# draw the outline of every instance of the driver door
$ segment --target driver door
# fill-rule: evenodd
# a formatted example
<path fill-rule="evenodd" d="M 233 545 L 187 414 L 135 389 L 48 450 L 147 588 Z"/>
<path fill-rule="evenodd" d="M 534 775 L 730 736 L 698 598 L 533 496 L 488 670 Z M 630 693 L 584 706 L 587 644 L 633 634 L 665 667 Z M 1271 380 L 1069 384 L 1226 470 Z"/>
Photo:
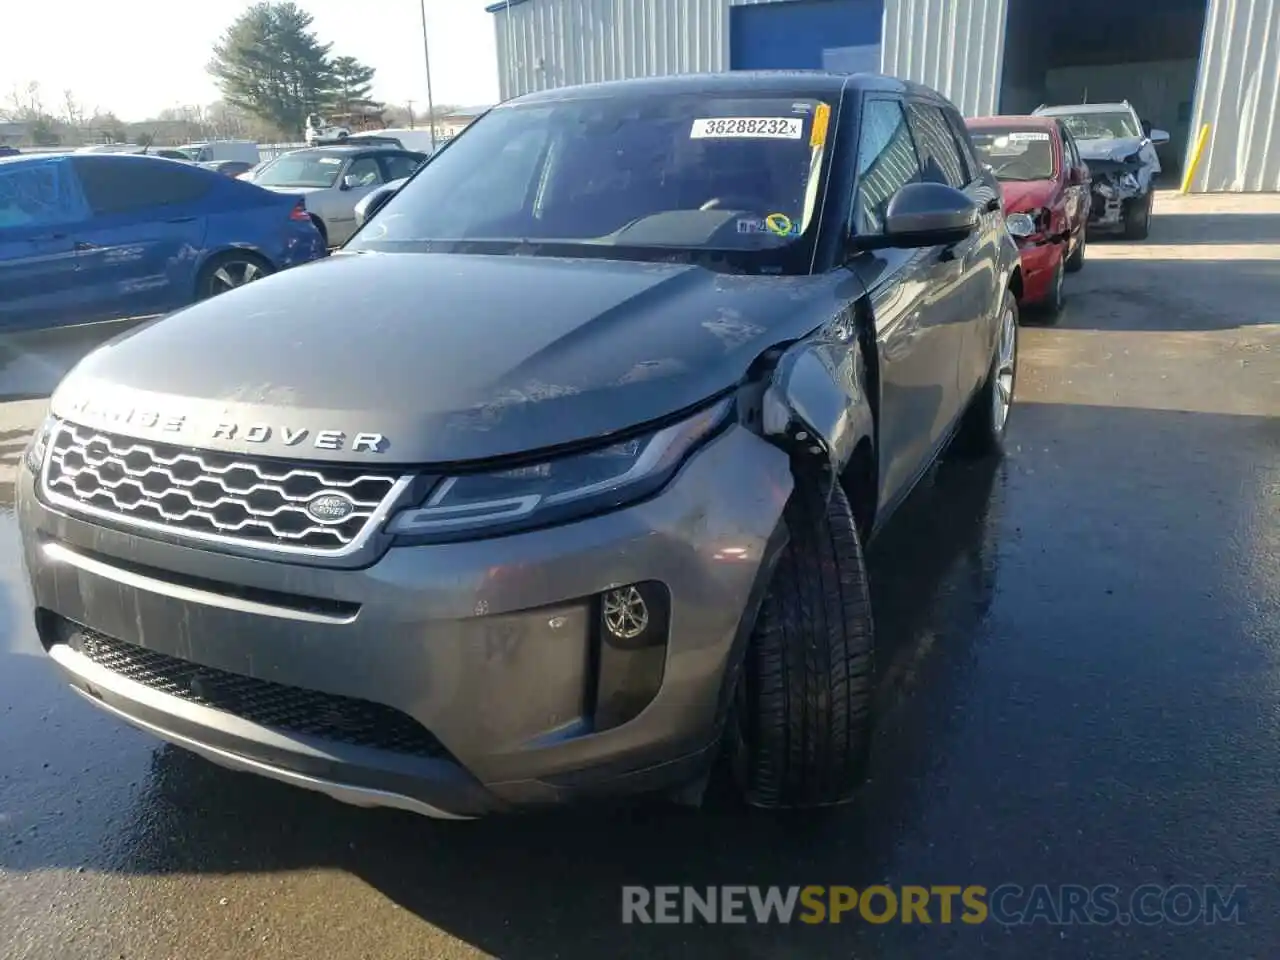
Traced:
<path fill-rule="evenodd" d="M 326 219 L 330 245 L 341 245 L 355 232 L 357 226 L 355 208 L 361 199 L 385 182 L 380 164 L 376 155 L 358 156 L 350 161 L 339 180 L 339 186 L 341 202 L 337 204 L 331 217 Z"/>
<path fill-rule="evenodd" d="M 870 296 L 880 363 L 879 480 L 881 502 L 891 508 L 910 490 L 944 437 L 958 393 L 957 358 L 962 325 L 950 314 L 957 302 L 945 292 L 959 281 L 963 265 L 939 247 L 866 251 L 850 262 Z M 869 96 L 863 103 L 850 231 L 864 236 L 882 232 L 889 200 L 906 184 L 923 180 L 921 162 L 902 100 Z"/>
<path fill-rule="evenodd" d="M 1062 142 L 1066 204 L 1069 227 L 1072 237 L 1072 250 L 1083 237 L 1091 203 L 1090 188 L 1086 169 L 1073 138 L 1063 123 L 1059 123 L 1058 127 Z M 1073 174 L 1077 178 L 1077 182 L 1073 182 Z"/>

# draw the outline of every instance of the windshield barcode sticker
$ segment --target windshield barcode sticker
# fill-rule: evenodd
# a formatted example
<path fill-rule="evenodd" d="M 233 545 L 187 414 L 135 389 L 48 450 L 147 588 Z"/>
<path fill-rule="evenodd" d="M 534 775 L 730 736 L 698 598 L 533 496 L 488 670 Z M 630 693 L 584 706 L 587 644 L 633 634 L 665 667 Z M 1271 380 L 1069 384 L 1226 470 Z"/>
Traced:
<path fill-rule="evenodd" d="M 755 118 L 736 117 L 732 118 L 707 118 L 694 120 L 690 136 L 693 139 L 724 138 L 755 138 L 801 140 L 803 135 L 803 120 L 799 118 L 776 117 L 772 118 Z"/>
<path fill-rule="evenodd" d="M 1007 136 L 1007 141 L 1012 142 L 1041 141 L 1047 141 L 1051 138 L 1047 132 L 1010 132 Z"/>

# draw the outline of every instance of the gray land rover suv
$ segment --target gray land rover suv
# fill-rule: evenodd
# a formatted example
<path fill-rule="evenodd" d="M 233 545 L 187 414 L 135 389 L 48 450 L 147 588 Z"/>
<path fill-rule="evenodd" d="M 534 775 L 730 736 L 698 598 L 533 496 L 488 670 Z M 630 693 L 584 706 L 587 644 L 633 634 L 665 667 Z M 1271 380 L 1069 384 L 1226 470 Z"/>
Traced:
<path fill-rule="evenodd" d="M 941 452 L 1000 453 L 1015 383 L 1019 270 L 994 181 L 975 157 L 959 113 L 933 91 L 881 77 L 801 73 L 733 74 L 624 82 L 539 93 L 501 104 L 437 154 L 334 257 L 251 284 L 129 332 L 86 357 L 64 380 L 24 458 L 18 509 L 41 642 L 76 690 L 118 717 L 212 760 L 354 802 L 459 819 L 517 807 L 652 790 L 696 802 L 718 757 L 749 803 L 766 807 L 814 807 L 848 800 L 864 775 L 872 719 L 873 633 L 862 549 Z"/>

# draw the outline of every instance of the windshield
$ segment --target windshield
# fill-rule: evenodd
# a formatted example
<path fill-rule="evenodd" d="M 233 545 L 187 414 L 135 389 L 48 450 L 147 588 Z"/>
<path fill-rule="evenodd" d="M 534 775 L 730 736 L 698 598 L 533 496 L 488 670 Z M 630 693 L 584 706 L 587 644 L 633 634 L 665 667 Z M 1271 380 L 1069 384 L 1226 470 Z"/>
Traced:
<path fill-rule="evenodd" d="M 264 186 L 325 188 L 334 186 L 344 161 L 343 155 L 319 152 L 297 152 L 279 157 L 261 169 L 254 177 L 254 182 Z"/>
<path fill-rule="evenodd" d="M 1126 111 L 1115 112 L 1093 112 L 1057 115 L 1077 140 L 1114 139 L 1142 137 L 1142 132 L 1132 114 Z"/>
<path fill-rule="evenodd" d="M 666 94 L 519 104 L 496 108 L 440 153 L 348 243 L 346 250 L 471 252 L 561 256 L 605 256 L 617 259 L 673 259 L 776 272 L 808 272 L 831 108 L 817 99 L 686 96 Z"/>
<path fill-rule="evenodd" d="M 1056 171 L 1050 134 L 1042 129 L 996 129 L 984 127 L 970 130 L 972 140 L 981 160 L 992 168 L 997 179 L 1004 181 L 1027 181 L 1052 179 Z"/>

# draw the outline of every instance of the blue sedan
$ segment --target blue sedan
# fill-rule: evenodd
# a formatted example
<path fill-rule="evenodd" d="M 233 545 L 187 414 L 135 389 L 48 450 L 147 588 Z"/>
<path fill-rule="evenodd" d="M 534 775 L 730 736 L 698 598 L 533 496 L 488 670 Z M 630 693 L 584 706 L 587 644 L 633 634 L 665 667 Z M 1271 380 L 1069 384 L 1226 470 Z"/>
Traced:
<path fill-rule="evenodd" d="M 0 161 L 0 332 L 160 315 L 282 269 L 325 256 L 325 244 L 301 198 L 283 195 L 189 164 L 149 156 L 78 154 L 12 157 Z"/>

